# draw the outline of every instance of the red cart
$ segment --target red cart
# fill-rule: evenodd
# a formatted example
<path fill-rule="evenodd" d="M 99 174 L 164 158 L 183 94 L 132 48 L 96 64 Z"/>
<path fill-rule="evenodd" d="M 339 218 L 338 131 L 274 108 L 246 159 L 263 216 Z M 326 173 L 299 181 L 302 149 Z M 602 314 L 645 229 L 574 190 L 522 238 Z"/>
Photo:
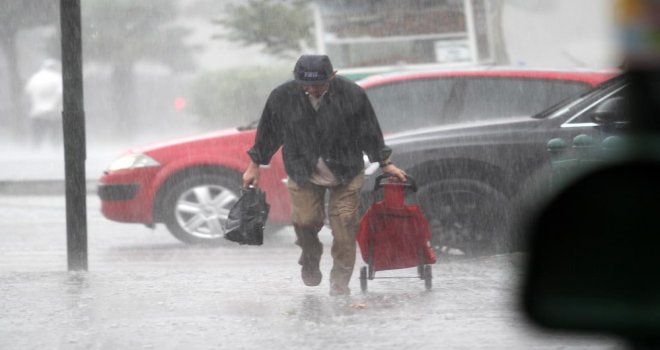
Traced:
<path fill-rule="evenodd" d="M 360 282 L 362 291 L 367 291 L 367 281 L 375 279 L 375 272 L 379 271 L 417 267 L 417 277 L 424 280 L 426 289 L 430 290 L 432 286 L 432 273 L 431 264 L 436 263 L 436 255 L 430 244 L 430 231 L 428 223 L 419 204 L 405 204 L 405 195 L 407 190 L 417 193 L 417 186 L 410 176 L 405 183 L 397 182 L 382 182 L 393 175 L 385 174 L 377 177 L 372 196 L 376 194 L 379 189 L 383 188 L 383 199 L 372 204 L 362 218 L 357 239 L 362 257 L 367 265 L 360 269 Z"/>

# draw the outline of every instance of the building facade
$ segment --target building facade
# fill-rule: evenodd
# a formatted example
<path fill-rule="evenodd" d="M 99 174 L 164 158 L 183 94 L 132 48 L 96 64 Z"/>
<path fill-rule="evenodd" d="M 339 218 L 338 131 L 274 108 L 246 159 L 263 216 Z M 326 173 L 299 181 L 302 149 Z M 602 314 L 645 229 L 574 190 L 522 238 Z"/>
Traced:
<path fill-rule="evenodd" d="M 315 8 L 315 20 L 318 51 L 330 55 L 337 66 L 347 68 L 404 64 L 475 64 L 493 61 L 492 46 L 492 30 L 488 14 L 493 12 L 490 6 L 494 1 L 478 0 L 408 0 L 403 7 L 401 1 L 393 0 L 365 0 L 361 1 L 339 0 L 327 0 L 317 2 Z"/>

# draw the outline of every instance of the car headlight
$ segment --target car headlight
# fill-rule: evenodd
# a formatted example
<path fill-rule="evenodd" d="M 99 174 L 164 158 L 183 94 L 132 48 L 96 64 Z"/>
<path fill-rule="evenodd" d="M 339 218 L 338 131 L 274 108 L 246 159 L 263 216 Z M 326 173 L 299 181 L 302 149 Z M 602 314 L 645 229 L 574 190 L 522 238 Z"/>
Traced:
<path fill-rule="evenodd" d="M 116 159 L 111 162 L 108 168 L 109 171 L 115 171 L 125 169 L 132 169 L 136 168 L 149 167 L 160 166 L 159 162 L 147 155 L 140 153 L 135 154 L 127 154 L 120 157 Z"/>

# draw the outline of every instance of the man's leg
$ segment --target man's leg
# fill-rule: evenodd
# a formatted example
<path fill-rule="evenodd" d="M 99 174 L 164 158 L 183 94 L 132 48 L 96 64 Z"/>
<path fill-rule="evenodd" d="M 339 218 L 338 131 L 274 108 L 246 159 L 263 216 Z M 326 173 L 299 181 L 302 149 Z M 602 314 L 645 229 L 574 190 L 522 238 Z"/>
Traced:
<path fill-rule="evenodd" d="M 292 220 L 297 239 L 296 244 L 301 247 L 302 251 L 299 263 L 302 267 L 301 274 L 304 283 L 309 286 L 315 286 L 321 283 L 322 277 L 319 267 L 319 263 L 323 250 L 322 244 L 318 238 L 318 233 L 323 228 L 325 214 L 324 211 L 324 202 L 325 188 L 311 183 L 299 184 L 288 178 L 288 187 L 291 198 L 292 206 Z"/>
<path fill-rule="evenodd" d="M 349 184 L 334 187 L 330 189 L 329 212 L 329 219 L 333 237 L 333 243 L 331 251 L 333 258 L 333 265 L 330 278 L 331 286 L 330 293 L 334 295 L 346 294 L 350 293 L 348 286 L 353 270 L 356 258 L 356 238 L 359 227 L 358 209 L 360 201 L 360 191 L 364 181 L 364 175 L 360 174 L 353 179 Z"/>

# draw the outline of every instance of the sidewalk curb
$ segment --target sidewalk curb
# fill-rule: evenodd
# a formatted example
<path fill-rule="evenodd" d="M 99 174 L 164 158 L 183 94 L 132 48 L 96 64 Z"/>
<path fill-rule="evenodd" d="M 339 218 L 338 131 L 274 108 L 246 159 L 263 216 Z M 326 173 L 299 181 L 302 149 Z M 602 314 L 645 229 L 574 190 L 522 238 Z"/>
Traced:
<path fill-rule="evenodd" d="M 0 180 L 0 195 L 65 195 L 65 185 L 64 178 L 60 180 Z M 86 180 L 86 190 L 87 194 L 96 194 L 97 188 L 97 180 Z"/>

